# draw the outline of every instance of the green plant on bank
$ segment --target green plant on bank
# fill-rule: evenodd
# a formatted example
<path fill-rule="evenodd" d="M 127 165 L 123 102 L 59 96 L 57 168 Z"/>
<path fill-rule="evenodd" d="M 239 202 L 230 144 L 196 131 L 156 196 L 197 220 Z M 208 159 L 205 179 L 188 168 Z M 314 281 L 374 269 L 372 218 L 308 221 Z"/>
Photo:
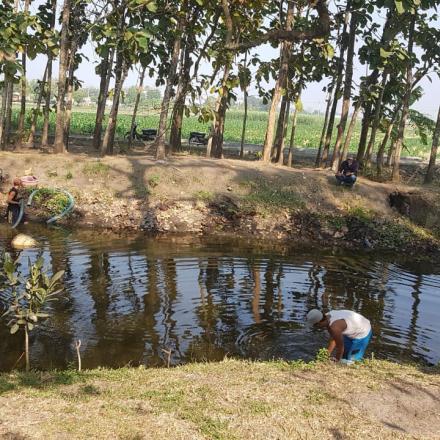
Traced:
<path fill-rule="evenodd" d="M 148 179 L 148 185 L 152 188 L 154 188 L 159 185 L 160 177 L 159 175 L 151 175 Z"/>
<path fill-rule="evenodd" d="M 249 193 L 244 196 L 244 201 L 253 206 L 260 206 L 267 209 L 274 209 L 285 208 L 292 209 L 304 207 L 304 202 L 301 198 L 300 195 L 288 186 L 275 182 L 268 182 L 262 179 L 255 181 L 250 181 L 241 184 L 241 186 L 249 186 Z"/>
<path fill-rule="evenodd" d="M 213 200 L 214 199 L 214 195 L 212 192 L 204 190 L 199 190 L 201 191 L 197 191 L 194 195 L 196 199 L 205 202 L 209 202 Z"/>
<path fill-rule="evenodd" d="M 26 363 L 26 371 L 30 371 L 29 348 L 29 332 L 33 330 L 41 321 L 49 317 L 48 313 L 44 312 L 45 306 L 51 301 L 55 300 L 55 296 L 63 290 L 58 288 L 59 282 L 65 271 L 59 271 L 50 278 L 43 269 L 44 261 L 40 256 L 33 264 L 28 259 L 29 276 L 25 279 L 23 279 L 18 269 L 18 261 L 14 261 L 8 253 L 4 253 L 3 262 L 0 274 L 2 283 L 6 288 L 10 290 L 9 305 L 7 310 L 2 316 L 9 318 L 7 324 L 10 329 L 10 334 L 16 334 L 21 328 L 24 332 L 25 355 Z"/>
<path fill-rule="evenodd" d="M 109 174 L 110 170 L 110 166 L 100 161 L 96 161 L 98 162 L 88 163 L 83 167 L 82 171 L 84 175 L 91 177 L 105 177 Z"/>

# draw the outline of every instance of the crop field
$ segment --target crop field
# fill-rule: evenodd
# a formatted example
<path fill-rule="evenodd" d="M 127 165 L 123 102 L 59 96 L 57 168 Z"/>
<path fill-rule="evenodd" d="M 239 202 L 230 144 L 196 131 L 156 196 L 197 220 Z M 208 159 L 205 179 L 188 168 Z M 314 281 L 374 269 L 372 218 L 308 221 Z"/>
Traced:
<path fill-rule="evenodd" d="M 324 117 L 322 115 L 300 114 L 297 121 L 295 147 L 308 148 L 317 148 L 319 145 Z M 248 115 L 245 143 L 261 145 L 264 141 L 267 122 L 267 112 L 261 111 L 250 111 Z M 92 135 L 94 130 L 95 112 L 94 107 L 73 109 L 71 128 L 71 135 Z M 227 142 L 239 143 L 241 138 L 243 119 L 244 113 L 239 110 L 231 110 L 227 113 L 224 139 Z M 403 155 L 425 157 L 429 154 L 430 144 L 424 145 L 414 128 L 409 126 L 407 130 Z M 209 132 L 210 123 L 200 123 L 196 115 L 184 119 L 182 137 L 187 140 L 191 131 Z M 157 128 L 159 120 L 159 110 L 155 110 L 148 112 L 142 112 L 137 116 L 138 129 L 147 128 Z M 131 108 L 122 108 L 118 118 L 116 138 L 122 139 L 129 130 L 131 123 Z M 350 149 L 355 152 L 359 140 L 360 128 L 360 123 L 358 123 L 351 141 Z M 51 113 L 50 118 L 51 133 L 55 125 L 55 113 Z M 376 142 L 376 149 L 382 139 L 382 133 L 378 134 Z M 288 146 L 290 137 L 290 123 L 286 140 L 286 146 Z M 13 112 L 15 124 L 18 115 L 17 109 Z M 40 118 L 37 130 L 41 130 L 42 118 Z M 27 118 L 30 126 L 30 112 Z M 336 122 L 333 136 L 336 136 Z"/>

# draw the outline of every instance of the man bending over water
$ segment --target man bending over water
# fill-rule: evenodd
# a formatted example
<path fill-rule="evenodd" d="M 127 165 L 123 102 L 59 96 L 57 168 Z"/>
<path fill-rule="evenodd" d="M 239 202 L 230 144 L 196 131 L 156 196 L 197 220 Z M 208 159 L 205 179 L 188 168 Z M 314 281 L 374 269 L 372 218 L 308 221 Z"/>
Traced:
<path fill-rule="evenodd" d="M 349 361 L 362 360 L 372 335 L 372 331 L 370 321 L 358 313 L 348 310 L 336 310 L 323 314 L 320 310 L 314 309 L 307 313 L 307 320 L 310 325 L 319 328 L 326 328 L 330 334 L 330 339 L 328 347 L 330 357 L 336 348 L 335 360 L 339 361 L 342 359 Z"/>

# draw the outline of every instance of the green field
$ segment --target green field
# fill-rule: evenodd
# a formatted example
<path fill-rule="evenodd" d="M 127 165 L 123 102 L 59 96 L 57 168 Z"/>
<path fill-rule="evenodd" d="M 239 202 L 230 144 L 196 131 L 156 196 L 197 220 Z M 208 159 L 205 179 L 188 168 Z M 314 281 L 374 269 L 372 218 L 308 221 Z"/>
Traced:
<path fill-rule="evenodd" d="M 305 148 L 317 148 L 320 142 L 323 120 L 323 115 L 300 114 L 298 118 L 296 135 L 295 146 Z M 259 111 L 249 111 L 246 135 L 246 143 L 262 145 L 264 140 L 267 122 L 267 112 Z M 71 135 L 93 135 L 95 117 L 94 108 L 76 108 L 72 114 Z M 240 142 L 243 122 L 243 111 L 233 109 L 227 112 L 226 124 L 224 138 L 225 142 Z M 429 154 L 430 146 L 423 144 L 414 129 L 410 126 L 407 131 L 403 155 L 410 156 L 425 156 Z M 200 123 L 195 115 L 184 119 L 183 128 L 183 138 L 187 139 L 191 131 L 202 131 L 207 132 L 209 128 L 209 123 Z M 130 108 L 125 108 L 119 113 L 117 128 L 117 138 L 121 139 L 130 128 L 131 122 Z M 159 120 L 158 109 L 148 113 L 141 113 L 137 118 L 139 128 L 157 128 Z M 358 123 L 352 139 L 350 149 L 355 152 L 359 139 L 360 123 Z M 50 118 L 51 131 L 53 132 L 55 124 L 55 113 L 51 113 Z M 382 140 L 382 134 L 378 134 L 376 148 Z M 289 146 L 290 132 L 289 125 L 286 143 Z M 14 113 L 14 123 L 16 124 L 18 113 L 16 109 Z M 40 131 L 42 122 L 40 117 L 38 127 Z M 30 116 L 28 115 L 28 123 L 30 126 Z M 336 127 L 333 134 L 336 136 Z"/>

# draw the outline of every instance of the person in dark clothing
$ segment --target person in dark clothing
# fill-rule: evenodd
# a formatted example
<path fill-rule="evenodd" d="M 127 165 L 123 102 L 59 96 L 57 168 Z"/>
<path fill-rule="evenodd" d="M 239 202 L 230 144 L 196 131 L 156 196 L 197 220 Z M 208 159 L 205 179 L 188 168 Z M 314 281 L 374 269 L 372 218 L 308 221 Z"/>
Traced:
<path fill-rule="evenodd" d="M 10 224 L 15 224 L 18 218 L 20 212 L 21 198 L 19 194 L 19 190 L 22 185 L 21 179 L 16 178 L 13 182 L 13 187 L 9 191 L 7 201 L 8 204 L 7 209 L 7 219 Z M 24 216 L 22 220 L 24 222 Z"/>
<path fill-rule="evenodd" d="M 356 181 L 357 177 L 357 173 L 359 168 L 358 162 L 351 157 L 348 157 L 347 160 L 343 161 L 340 166 L 338 173 L 335 176 L 338 182 L 342 185 L 353 186 Z"/>

